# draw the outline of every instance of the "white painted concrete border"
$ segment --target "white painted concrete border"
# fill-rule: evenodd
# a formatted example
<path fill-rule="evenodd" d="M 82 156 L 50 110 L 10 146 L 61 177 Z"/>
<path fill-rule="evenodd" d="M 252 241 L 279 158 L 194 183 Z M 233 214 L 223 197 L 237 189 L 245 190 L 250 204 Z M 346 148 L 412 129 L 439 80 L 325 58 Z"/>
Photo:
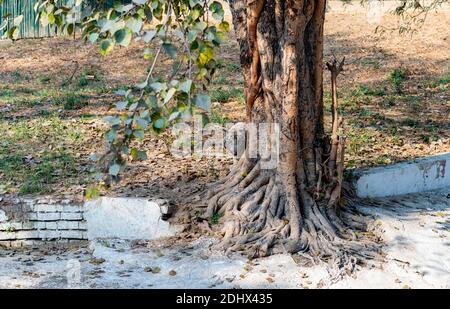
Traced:
<path fill-rule="evenodd" d="M 384 197 L 400 195 L 438 189 L 450 186 L 450 152 L 442 154 L 387 166 L 361 169 L 356 169 L 352 171 L 353 182 L 357 192 L 357 196 L 363 198 Z"/>
<path fill-rule="evenodd" d="M 89 240 L 100 238 L 115 238 L 129 240 L 143 239 L 147 240 L 170 236 L 174 236 L 177 231 L 177 227 L 170 225 L 168 221 L 163 220 L 163 216 L 168 213 L 168 207 L 159 201 L 151 201 L 141 198 L 121 198 L 103 197 L 98 199 L 86 202 L 85 206 L 86 208 L 84 215 L 87 223 L 87 235 Z"/>

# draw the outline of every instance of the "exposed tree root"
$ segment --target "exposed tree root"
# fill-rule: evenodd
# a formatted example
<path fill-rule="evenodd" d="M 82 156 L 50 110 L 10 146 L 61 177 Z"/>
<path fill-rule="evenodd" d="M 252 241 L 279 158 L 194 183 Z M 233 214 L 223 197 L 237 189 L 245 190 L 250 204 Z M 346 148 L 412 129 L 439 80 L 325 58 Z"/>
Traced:
<path fill-rule="evenodd" d="M 309 192 L 300 190 L 302 203 L 299 215 L 291 211 L 287 201 L 286 190 L 282 185 L 278 175 L 275 170 L 262 170 L 259 161 L 248 159 L 244 157 L 236 164 L 229 175 L 209 192 L 207 209 L 204 218 L 210 218 L 216 214 L 220 216 L 222 240 L 218 246 L 229 254 L 237 251 L 246 253 L 250 258 L 261 257 L 278 253 L 290 253 L 295 255 L 299 258 L 312 263 L 320 263 L 327 262 L 329 266 L 330 280 L 336 281 L 354 271 L 357 263 L 377 257 L 376 242 L 365 235 L 369 225 L 370 219 L 359 215 L 350 203 L 344 207 L 329 207 L 325 198 L 315 200 Z M 301 233 L 297 235 L 291 231 L 293 224 L 299 224 Z M 348 187 L 343 194 L 348 194 Z M 347 195 L 347 200 L 352 200 Z"/>

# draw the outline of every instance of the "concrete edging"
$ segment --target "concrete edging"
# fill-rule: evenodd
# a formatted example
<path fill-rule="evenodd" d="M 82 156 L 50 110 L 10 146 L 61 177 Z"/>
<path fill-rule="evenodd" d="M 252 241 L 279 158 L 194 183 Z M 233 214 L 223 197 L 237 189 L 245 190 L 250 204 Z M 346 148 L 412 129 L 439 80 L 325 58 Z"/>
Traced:
<path fill-rule="evenodd" d="M 367 168 L 350 170 L 353 184 L 356 189 L 357 196 L 363 198 L 384 197 L 415 193 L 432 190 L 439 189 L 450 186 L 450 152 L 442 154 L 381 167 Z"/>

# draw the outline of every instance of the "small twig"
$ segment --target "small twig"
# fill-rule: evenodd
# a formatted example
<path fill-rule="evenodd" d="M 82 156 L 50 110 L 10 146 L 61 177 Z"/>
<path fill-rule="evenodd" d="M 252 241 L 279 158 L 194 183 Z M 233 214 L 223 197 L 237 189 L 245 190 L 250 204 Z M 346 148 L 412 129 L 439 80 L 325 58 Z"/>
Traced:
<path fill-rule="evenodd" d="M 62 86 L 66 85 L 71 84 L 74 77 L 77 71 L 78 71 L 79 65 L 78 61 L 74 60 L 75 66 L 74 70 L 73 70 L 71 75 L 67 80 L 62 83 Z"/>

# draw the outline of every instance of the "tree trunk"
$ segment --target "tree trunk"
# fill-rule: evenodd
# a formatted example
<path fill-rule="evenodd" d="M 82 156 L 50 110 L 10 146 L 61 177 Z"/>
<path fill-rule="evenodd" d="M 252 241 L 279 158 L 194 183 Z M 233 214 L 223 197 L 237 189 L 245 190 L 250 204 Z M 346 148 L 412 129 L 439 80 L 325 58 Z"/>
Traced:
<path fill-rule="evenodd" d="M 320 255 L 324 256 L 335 255 L 336 249 L 331 244 L 337 240 L 349 238 L 354 236 L 345 219 L 356 219 L 348 213 L 345 218 L 340 210 L 344 145 L 338 129 L 340 121 L 336 111 L 333 115 L 333 131 L 330 139 L 324 132 L 323 115 L 323 30 L 326 0 L 230 0 L 234 26 L 240 47 L 240 55 L 246 91 L 247 121 L 257 123 L 279 123 L 280 130 L 279 164 L 273 169 L 262 169 L 262 158 L 250 158 L 247 151 L 228 174 L 209 194 L 209 202 L 206 214 L 208 218 L 217 213 L 224 222 L 223 240 L 222 245 L 230 250 L 248 250 L 252 256 L 262 256 L 277 252 L 308 252 L 315 256 Z"/>

